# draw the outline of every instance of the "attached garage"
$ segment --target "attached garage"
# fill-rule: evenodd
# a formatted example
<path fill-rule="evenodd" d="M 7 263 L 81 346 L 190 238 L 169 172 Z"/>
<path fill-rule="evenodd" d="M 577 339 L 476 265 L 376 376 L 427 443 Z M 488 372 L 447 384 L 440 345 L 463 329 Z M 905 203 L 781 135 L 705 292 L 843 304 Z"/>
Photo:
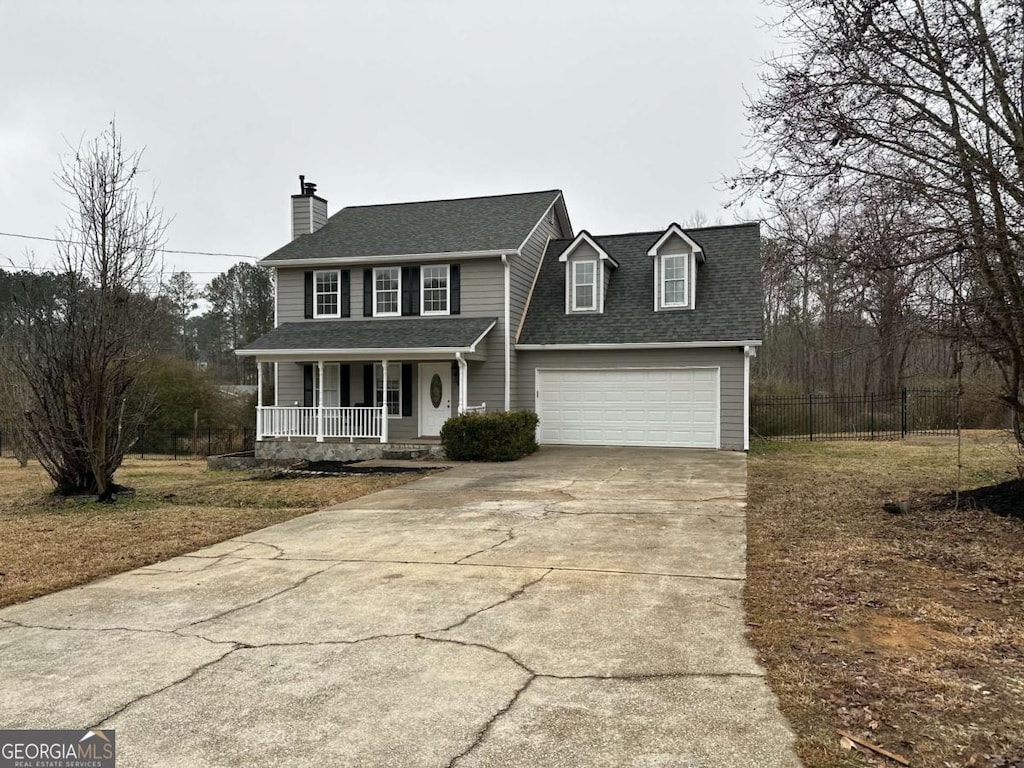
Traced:
<path fill-rule="evenodd" d="M 563 444 L 714 448 L 720 448 L 720 369 L 716 367 L 659 367 L 655 368 L 536 368 L 536 407 L 540 420 L 538 439 L 542 444 Z"/>

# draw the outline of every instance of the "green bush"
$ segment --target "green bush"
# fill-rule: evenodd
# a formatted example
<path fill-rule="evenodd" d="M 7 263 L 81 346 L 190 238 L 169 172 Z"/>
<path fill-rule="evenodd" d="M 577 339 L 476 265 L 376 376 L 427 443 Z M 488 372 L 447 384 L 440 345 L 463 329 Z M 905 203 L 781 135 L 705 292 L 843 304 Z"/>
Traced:
<path fill-rule="evenodd" d="M 536 428 L 539 422 L 538 416 L 533 412 L 520 411 L 476 414 L 468 414 L 451 418 L 444 425 L 441 431 L 441 442 L 447 457 L 453 460 L 472 461 L 508 461 L 515 460 L 534 452 L 539 448 L 536 439 Z"/>

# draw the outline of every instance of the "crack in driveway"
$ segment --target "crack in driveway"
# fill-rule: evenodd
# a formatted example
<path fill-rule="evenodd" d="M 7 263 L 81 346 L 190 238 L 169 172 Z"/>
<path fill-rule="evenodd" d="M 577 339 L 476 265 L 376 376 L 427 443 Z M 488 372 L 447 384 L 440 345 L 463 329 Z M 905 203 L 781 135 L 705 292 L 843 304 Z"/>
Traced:
<path fill-rule="evenodd" d="M 184 676 L 155 690 L 142 694 L 130 700 L 95 724 L 90 728 L 100 728 L 110 720 L 124 712 L 130 707 L 139 702 L 160 694 L 176 686 L 183 684 L 204 670 L 222 661 L 241 647 L 237 644 L 231 644 L 234 646 L 217 658 L 196 666 Z"/>

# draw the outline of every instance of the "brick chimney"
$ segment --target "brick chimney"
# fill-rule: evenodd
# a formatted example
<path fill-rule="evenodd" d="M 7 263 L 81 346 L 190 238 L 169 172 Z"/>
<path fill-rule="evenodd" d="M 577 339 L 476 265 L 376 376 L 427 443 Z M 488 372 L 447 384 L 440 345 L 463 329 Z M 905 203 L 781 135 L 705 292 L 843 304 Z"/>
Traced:
<path fill-rule="evenodd" d="M 310 234 L 325 225 L 327 221 L 327 200 L 316 195 L 316 184 L 305 181 L 305 176 L 299 175 L 300 194 L 292 195 L 292 236 L 293 240 L 302 235 Z"/>

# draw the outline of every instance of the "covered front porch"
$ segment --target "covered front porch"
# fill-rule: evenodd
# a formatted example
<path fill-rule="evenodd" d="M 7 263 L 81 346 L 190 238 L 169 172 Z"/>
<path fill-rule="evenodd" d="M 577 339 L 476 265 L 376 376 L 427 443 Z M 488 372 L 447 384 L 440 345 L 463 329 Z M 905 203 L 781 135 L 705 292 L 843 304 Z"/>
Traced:
<path fill-rule="evenodd" d="M 454 415 L 487 409 L 481 397 L 471 401 L 471 380 L 485 368 L 486 356 L 480 344 L 494 325 L 492 318 L 441 318 L 435 319 L 313 322 L 285 324 L 236 354 L 255 357 L 257 371 L 256 442 L 273 441 L 327 443 L 340 441 L 383 444 L 430 440 L 435 442 L 445 421 Z M 274 402 L 264 401 L 267 382 L 273 380 Z M 366 348 L 373 339 L 384 343 L 375 349 Z"/>

